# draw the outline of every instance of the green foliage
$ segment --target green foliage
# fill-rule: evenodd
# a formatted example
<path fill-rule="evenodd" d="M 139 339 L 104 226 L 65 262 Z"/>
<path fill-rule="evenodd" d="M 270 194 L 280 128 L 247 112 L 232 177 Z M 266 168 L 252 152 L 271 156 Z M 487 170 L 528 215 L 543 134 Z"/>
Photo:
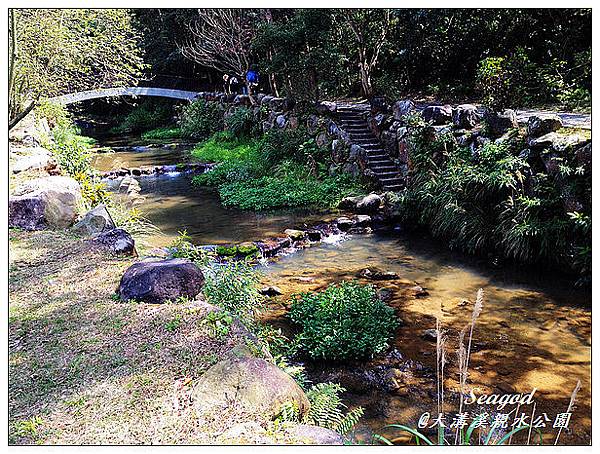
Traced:
<path fill-rule="evenodd" d="M 237 107 L 225 118 L 225 129 L 235 137 L 249 137 L 255 132 L 257 132 L 258 121 L 253 112 L 253 110 L 247 107 Z"/>
<path fill-rule="evenodd" d="M 101 203 L 109 203 L 110 197 L 105 186 L 99 179 L 91 165 L 93 154 L 90 144 L 94 140 L 79 135 L 79 130 L 71 125 L 66 126 L 57 126 L 51 131 L 55 141 L 49 141 L 46 145 L 56 158 L 62 170 L 79 182 L 84 202 L 87 208 L 91 208 Z"/>
<path fill-rule="evenodd" d="M 165 323 L 165 329 L 170 332 L 174 332 L 175 331 L 180 327 L 181 323 L 181 317 L 178 313 L 173 319 L 169 320 Z"/>
<path fill-rule="evenodd" d="M 224 128 L 224 110 L 223 106 L 215 102 L 209 102 L 202 99 L 199 99 L 183 107 L 180 113 L 178 122 L 182 135 L 189 138 L 199 140 L 205 139 Z"/>
<path fill-rule="evenodd" d="M 125 9 L 14 9 L 10 10 L 9 91 L 9 119 L 16 117 L 29 102 L 63 94 L 92 89 L 135 85 L 144 67 L 138 33 L 132 22 L 131 10 Z"/>
<path fill-rule="evenodd" d="M 169 247 L 171 256 L 175 258 L 185 258 L 194 262 L 200 266 L 206 266 L 210 260 L 209 254 L 203 249 L 192 244 L 191 239 L 192 239 L 188 234 L 186 229 L 179 231 L 177 236 Z"/>
<path fill-rule="evenodd" d="M 512 87 L 510 81 L 510 75 L 506 69 L 505 58 L 501 57 L 488 57 L 481 61 L 477 70 L 477 83 L 483 95 L 483 100 L 486 106 L 495 111 L 499 111 L 507 107 L 509 103 Z"/>
<path fill-rule="evenodd" d="M 72 119 L 70 114 L 63 104 L 52 103 L 48 101 L 44 101 L 36 106 L 35 111 L 39 118 L 46 118 L 51 129 L 58 127 L 63 129 L 70 127 L 72 123 Z"/>
<path fill-rule="evenodd" d="M 142 135 L 142 138 L 160 138 L 151 136 L 164 133 L 168 128 L 158 128 L 171 122 L 173 114 L 172 107 L 168 104 L 151 100 L 147 100 L 136 106 L 128 113 L 124 117 L 116 127 L 111 128 L 111 132 L 116 134 L 131 133 L 137 133 L 145 131 L 149 131 L 146 136 Z M 176 128 L 169 129 L 176 130 Z"/>
<path fill-rule="evenodd" d="M 338 384 L 330 383 L 318 383 L 310 388 L 307 392 L 306 395 L 311 405 L 307 414 L 302 418 L 299 417 L 298 410 L 294 405 L 290 403 L 283 405 L 278 416 L 277 420 L 282 422 L 286 421 L 299 422 L 326 428 L 344 435 L 350 432 L 364 414 L 364 410 L 360 407 L 354 409 L 346 412 L 346 407 L 342 402 L 340 395 L 346 390 Z"/>
<path fill-rule="evenodd" d="M 273 130 L 266 134 L 259 140 L 234 139 L 228 134 L 217 134 L 197 147 L 192 154 L 197 158 L 206 162 L 220 162 L 215 168 L 193 178 L 194 184 L 218 187 L 222 203 L 227 206 L 235 206 L 243 209 L 266 210 L 279 208 L 308 206 L 317 207 L 333 207 L 345 196 L 357 194 L 363 191 L 362 185 L 349 175 L 329 176 L 327 172 L 328 153 L 326 149 L 317 146 L 313 139 L 308 138 L 304 130 L 283 131 Z"/>
<path fill-rule="evenodd" d="M 323 177 L 319 179 L 308 176 L 300 180 L 293 175 L 271 177 L 265 176 L 250 180 L 234 182 L 223 184 L 219 187 L 219 192 L 223 205 L 258 211 L 289 207 L 301 207 L 305 206 L 318 207 L 335 207 L 341 199 L 348 195 L 355 195 L 362 191 L 359 185 L 346 175 L 331 177 Z"/>
<path fill-rule="evenodd" d="M 221 339 L 227 336 L 230 330 L 230 327 L 233 322 L 233 317 L 226 312 L 222 311 L 211 311 L 207 315 L 201 323 L 202 326 L 205 326 L 209 333 L 210 337 Z"/>
<path fill-rule="evenodd" d="M 232 261 L 226 264 L 215 263 L 205 269 L 205 275 L 206 281 L 202 291 L 208 303 L 221 308 L 227 312 L 236 316 L 247 326 L 253 326 L 256 315 L 263 309 L 264 298 L 259 292 L 257 286 L 259 282 L 259 273 L 253 268 L 243 262 Z"/>
<path fill-rule="evenodd" d="M 359 284 L 355 282 L 343 282 L 338 285 L 330 285 L 325 291 L 301 293 L 294 298 L 289 314 L 290 319 L 302 329 L 296 339 L 301 350 L 314 359 L 339 361 L 370 358 L 386 349 L 398 322 L 393 310 L 379 299 L 373 286 Z"/>
<path fill-rule="evenodd" d="M 141 136 L 143 140 L 166 140 L 177 139 L 181 137 L 181 132 L 180 128 L 176 127 L 158 127 L 160 128 L 153 129 L 149 131 L 143 132 Z"/>
<path fill-rule="evenodd" d="M 566 151 L 564 156 L 552 158 L 559 164 L 559 172 L 552 176 L 531 166 L 526 156 L 518 157 L 513 149 L 522 149 L 508 143 L 498 145 L 491 143 L 477 149 L 475 153 L 458 146 L 452 137 L 444 136 L 431 140 L 426 126 L 415 123 L 411 135 L 414 172 L 408 188 L 402 193 L 397 206 L 400 217 L 406 221 L 428 226 L 433 235 L 448 241 L 451 247 L 477 254 L 493 251 L 503 257 L 526 262 L 542 262 L 567 265 L 584 274 L 589 270 L 585 251 L 591 250 L 591 237 L 584 221 L 591 213 L 591 179 L 578 164 L 572 152 Z M 564 194 L 568 194 L 584 204 L 577 215 L 569 215 L 564 209 Z"/>

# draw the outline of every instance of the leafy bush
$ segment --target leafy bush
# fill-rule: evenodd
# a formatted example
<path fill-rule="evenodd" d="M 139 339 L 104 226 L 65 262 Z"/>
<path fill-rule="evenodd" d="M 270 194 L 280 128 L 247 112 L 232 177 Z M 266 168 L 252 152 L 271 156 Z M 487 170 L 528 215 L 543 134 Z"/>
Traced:
<path fill-rule="evenodd" d="M 193 102 L 183 107 L 180 113 L 178 122 L 182 135 L 194 139 L 205 139 L 217 132 L 223 130 L 224 124 L 224 110 L 221 104 L 214 102 L 209 102 L 202 99 Z"/>
<path fill-rule="evenodd" d="M 167 127 L 161 127 L 144 132 L 141 136 L 143 140 L 164 140 L 177 139 L 181 137 L 181 132 L 180 128 L 172 126 Z"/>
<path fill-rule="evenodd" d="M 187 230 L 185 230 L 178 232 L 178 237 L 175 238 L 169 248 L 171 256 L 177 258 L 185 258 L 194 262 L 201 266 L 206 266 L 208 263 L 210 258 L 207 252 L 203 249 L 192 244 L 191 241 L 192 238 L 188 235 Z"/>
<path fill-rule="evenodd" d="M 58 127 L 65 128 L 69 127 L 71 124 L 71 116 L 65 106 L 61 104 L 52 103 L 48 101 L 42 101 L 35 109 L 37 115 L 41 118 L 46 118 L 51 129 Z"/>
<path fill-rule="evenodd" d="M 205 275 L 206 281 L 203 288 L 204 295 L 208 303 L 221 308 L 228 312 L 237 316 L 245 325 L 250 326 L 254 324 L 255 316 L 263 309 L 264 298 L 259 292 L 257 286 L 259 282 L 259 273 L 253 268 L 243 262 L 233 262 L 221 264 L 216 263 L 205 269 Z"/>
<path fill-rule="evenodd" d="M 250 137 L 257 129 L 257 123 L 258 121 L 255 117 L 252 110 L 247 107 L 238 107 L 231 112 L 225 119 L 225 128 L 235 137 Z"/>
<path fill-rule="evenodd" d="M 236 206 L 244 209 L 263 210 L 287 207 L 311 206 L 316 207 L 330 207 L 336 205 L 343 197 L 364 192 L 362 185 L 349 175 L 329 176 L 327 172 L 327 152 L 323 147 L 318 147 L 313 139 L 308 139 L 304 132 L 295 131 L 287 133 L 280 132 L 268 132 L 260 141 L 233 138 L 229 132 L 216 134 L 210 139 L 201 144 L 194 150 L 193 155 L 204 162 L 220 162 L 215 168 L 192 179 L 194 184 L 218 187 L 222 203 L 227 206 Z"/>
<path fill-rule="evenodd" d="M 329 360 L 352 360 L 370 358 L 386 349 L 398 322 L 393 309 L 378 299 L 375 287 L 354 282 L 344 282 L 338 285 L 331 285 L 323 292 L 308 292 L 295 296 L 289 314 L 290 319 L 302 329 L 296 338 L 300 349 L 314 359 Z"/>
<path fill-rule="evenodd" d="M 85 137 L 79 135 L 79 130 L 73 126 L 68 126 L 56 126 L 52 131 L 54 141 L 45 144 L 56 158 L 62 170 L 79 182 L 81 187 L 82 195 L 86 208 L 91 208 L 101 203 L 106 203 L 111 199 L 105 188 L 105 185 L 100 181 L 91 165 L 93 154 L 91 150 L 92 139 Z"/>
<path fill-rule="evenodd" d="M 121 121 L 116 127 L 111 128 L 111 132 L 119 134 L 126 133 L 137 133 L 154 129 L 172 122 L 173 112 L 171 106 L 157 101 L 150 100 L 142 103 L 133 108 Z"/>

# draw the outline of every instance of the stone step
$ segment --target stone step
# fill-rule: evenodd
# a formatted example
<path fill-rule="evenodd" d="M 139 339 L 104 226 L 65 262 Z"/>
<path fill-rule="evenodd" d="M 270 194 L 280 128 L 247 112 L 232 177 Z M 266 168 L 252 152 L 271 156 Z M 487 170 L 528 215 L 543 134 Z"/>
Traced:
<path fill-rule="evenodd" d="M 379 178 L 381 180 L 389 178 L 395 178 L 399 177 L 398 172 L 394 170 L 395 171 L 382 172 L 378 172 L 374 170 L 374 172 Z"/>
<path fill-rule="evenodd" d="M 402 179 L 400 177 L 396 176 L 397 177 L 389 177 L 379 178 L 380 181 L 385 185 L 397 184 L 401 184 L 402 183 Z"/>
<path fill-rule="evenodd" d="M 395 185 L 383 185 L 383 189 L 386 191 L 395 192 L 402 190 L 404 187 L 405 186 L 401 184 L 397 184 Z"/>
<path fill-rule="evenodd" d="M 381 165 L 373 166 L 370 168 L 375 172 L 397 171 L 398 171 L 397 167 L 394 165 L 385 163 L 385 165 Z"/>

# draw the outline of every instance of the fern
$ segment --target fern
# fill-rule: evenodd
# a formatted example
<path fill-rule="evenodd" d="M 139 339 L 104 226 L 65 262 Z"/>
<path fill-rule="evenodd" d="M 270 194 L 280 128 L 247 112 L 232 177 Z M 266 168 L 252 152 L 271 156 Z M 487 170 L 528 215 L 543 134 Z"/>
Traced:
<path fill-rule="evenodd" d="M 338 384 L 330 383 L 320 383 L 315 385 L 306 393 L 311 405 L 310 409 L 302 422 L 315 425 L 333 430 L 343 435 L 349 432 L 358 422 L 364 413 L 362 407 L 356 408 L 344 414 L 345 405 L 341 401 L 340 394 L 346 390 Z"/>
<path fill-rule="evenodd" d="M 347 407 L 341 401 L 340 394 L 346 390 L 338 384 L 330 383 L 320 383 L 311 387 L 306 394 L 311 405 L 309 411 L 301 418 L 296 404 L 292 402 L 287 402 L 282 405 L 278 414 L 274 421 L 277 426 L 287 422 L 293 422 L 314 425 L 332 430 L 342 435 L 344 435 L 351 431 L 363 415 L 364 411 L 362 407 L 356 408 L 345 413 L 344 411 Z"/>

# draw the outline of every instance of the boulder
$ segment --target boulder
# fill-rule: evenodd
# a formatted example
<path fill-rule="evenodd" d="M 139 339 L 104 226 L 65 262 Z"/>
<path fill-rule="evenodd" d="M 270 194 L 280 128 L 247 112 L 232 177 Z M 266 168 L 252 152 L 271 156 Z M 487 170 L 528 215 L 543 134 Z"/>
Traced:
<path fill-rule="evenodd" d="M 300 230 L 290 229 L 286 229 L 284 232 L 285 235 L 289 236 L 292 240 L 296 241 L 300 241 L 304 239 L 305 237 L 305 232 Z"/>
<path fill-rule="evenodd" d="M 356 206 L 356 210 L 360 213 L 366 214 L 375 213 L 379 210 L 380 206 L 381 206 L 382 200 L 380 196 L 376 194 L 370 194 L 365 197 L 359 202 L 358 202 Z"/>
<path fill-rule="evenodd" d="M 316 109 L 319 114 L 331 114 L 336 112 L 337 110 L 337 105 L 335 102 L 329 101 L 321 101 L 316 105 Z"/>
<path fill-rule="evenodd" d="M 83 235 L 90 236 L 94 236 L 101 233 L 106 230 L 110 230 L 116 227 L 111 217 L 104 204 L 100 204 L 88 212 L 78 223 L 73 226 L 73 230 Z"/>
<path fill-rule="evenodd" d="M 394 280 L 399 278 L 398 274 L 392 271 L 382 271 L 378 269 L 374 268 L 364 268 L 359 273 L 359 277 L 360 277 L 372 280 Z"/>
<path fill-rule="evenodd" d="M 347 217 L 341 217 L 336 220 L 336 224 L 339 230 L 343 231 L 347 231 L 349 229 L 354 225 L 354 221 L 350 219 Z"/>
<path fill-rule="evenodd" d="M 228 405 L 232 405 L 243 408 L 250 413 L 273 417 L 279 414 L 283 405 L 290 403 L 296 406 L 301 417 L 309 410 L 310 404 L 305 394 L 295 381 L 287 374 L 273 364 L 263 359 L 253 357 L 246 347 L 238 346 L 228 353 L 226 358 L 213 366 L 201 376 L 192 393 L 192 399 L 196 408 L 201 411 L 214 406 L 222 407 Z"/>
<path fill-rule="evenodd" d="M 563 124 L 561 120 L 558 115 L 554 114 L 545 115 L 533 116 L 529 117 L 527 127 L 527 135 L 530 137 L 539 137 L 558 130 L 562 128 Z"/>
<path fill-rule="evenodd" d="M 146 260 L 134 264 L 128 268 L 122 277 L 118 291 L 121 300 L 135 300 L 150 303 L 163 303 L 168 300 L 174 300 L 181 296 L 193 298 L 200 293 L 204 281 L 204 277 L 200 269 L 189 260 L 177 258 L 157 261 Z"/>
<path fill-rule="evenodd" d="M 323 235 L 321 231 L 314 229 L 310 229 L 305 232 L 309 240 L 314 242 L 319 241 L 321 241 Z"/>
<path fill-rule="evenodd" d="M 51 152 L 42 147 L 25 148 L 17 147 L 10 147 L 10 156 L 14 161 L 11 166 L 12 172 L 16 174 L 24 171 L 35 170 L 42 170 L 51 171 L 57 167 L 57 162 L 53 157 Z"/>
<path fill-rule="evenodd" d="M 35 230 L 47 228 L 67 228 L 76 220 L 78 207 L 81 202 L 81 193 L 79 184 L 73 178 L 62 176 L 51 176 L 32 180 L 18 187 L 9 200 L 9 226 L 21 228 L 28 230 Z"/>
<path fill-rule="evenodd" d="M 362 201 L 363 197 L 361 196 L 353 196 L 355 197 L 349 196 L 351 197 L 346 197 L 341 200 L 338 205 L 338 208 L 352 211 L 356 210 L 356 207 L 358 203 Z"/>
<path fill-rule="evenodd" d="M 287 122 L 286 117 L 283 115 L 278 115 L 275 120 L 276 125 L 280 128 L 280 129 L 285 127 Z"/>
<path fill-rule="evenodd" d="M 411 100 L 399 100 L 394 103 L 393 108 L 393 115 L 394 119 L 401 122 L 404 118 L 415 110 L 415 103 Z"/>
<path fill-rule="evenodd" d="M 341 435 L 334 431 L 326 428 L 312 425 L 300 424 L 289 429 L 289 433 L 297 440 L 306 444 L 317 445 L 344 445 L 344 439 Z"/>
<path fill-rule="evenodd" d="M 135 242 L 132 236 L 126 231 L 120 228 L 115 228 L 113 229 L 104 231 L 97 236 L 93 241 L 98 244 L 107 249 L 111 252 L 117 254 L 130 255 L 134 255 L 135 251 Z"/>
<path fill-rule="evenodd" d="M 453 110 L 452 117 L 453 124 L 458 128 L 467 129 L 471 129 L 477 125 L 481 121 L 481 116 L 478 111 L 476 106 L 469 104 L 463 104 L 458 106 Z"/>
<path fill-rule="evenodd" d="M 354 217 L 355 222 L 355 226 L 360 227 L 367 227 L 371 225 L 372 221 L 371 216 L 367 215 L 358 215 Z"/>
<path fill-rule="evenodd" d="M 452 121 L 452 107 L 449 105 L 433 105 L 425 107 L 422 113 L 423 117 L 425 121 L 430 122 L 435 125 L 441 125 L 446 124 Z"/>
<path fill-rule="evenodd" d="M 507 109 L 503 113 L 487 112 L 485 118 L 491 133 L 494 137 L 498 137 L 503 135 L 510 130 L 518 127 L 517 117 L 514 110 Z"/>

